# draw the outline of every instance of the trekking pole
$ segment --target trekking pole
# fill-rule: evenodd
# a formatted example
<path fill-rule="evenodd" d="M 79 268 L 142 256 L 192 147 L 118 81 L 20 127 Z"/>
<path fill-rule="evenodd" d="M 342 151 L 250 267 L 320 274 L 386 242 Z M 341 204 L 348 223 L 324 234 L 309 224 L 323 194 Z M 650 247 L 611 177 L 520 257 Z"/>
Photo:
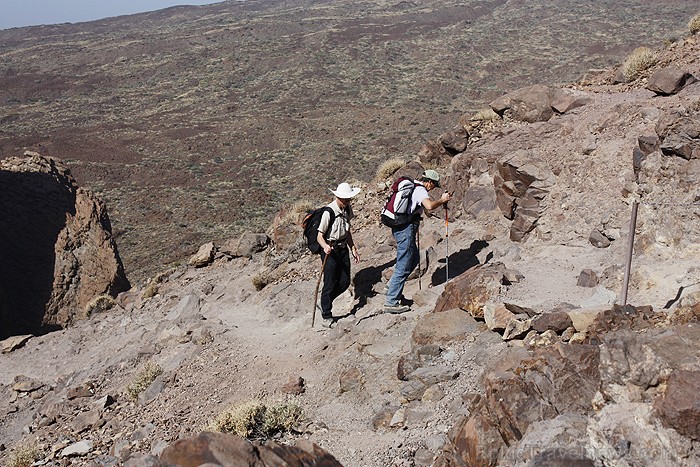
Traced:
<path fill-rule="evenodd" d="M 416 235 L 419 262 L 418 263 L 418 274 L 419 290 L 422 290 L 421 279 L 421 266 L 420 245 L 420 225 L 418 222 L 417 226 Z"/>
<path fill-rule="evenodd" d="M 444 204 L 445 216 L 445 230 L 446 252 L 446 284 L 449 280 L 449 222 L 448 207 L 447 203 Z"/>
<path fill-rule="evenodd" d="M 312 323 L 311 327 L 313 328 L 315 323 L 315 316 L 316 312 L 318 295 L 320 283 L 324 273 L 326 261 L 330 255 L 326 255 L 322 263 L 322 268 L 319 275 L 316 285 L 315 290 L 313 307 L 312 316 Z"/>

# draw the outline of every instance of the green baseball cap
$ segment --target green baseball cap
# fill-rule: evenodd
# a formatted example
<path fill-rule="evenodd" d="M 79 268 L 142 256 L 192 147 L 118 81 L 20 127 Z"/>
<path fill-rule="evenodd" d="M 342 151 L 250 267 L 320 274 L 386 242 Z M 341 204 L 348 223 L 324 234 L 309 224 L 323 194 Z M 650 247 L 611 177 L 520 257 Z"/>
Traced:
<path fill-rule="evenodd" d="M 422 176 L 423 179 L 426 179 L 434 182 L 436 187 L 440 187 L 440 177 L 437 171 L 430 169 L 426 170 L 425 170 Z"/>

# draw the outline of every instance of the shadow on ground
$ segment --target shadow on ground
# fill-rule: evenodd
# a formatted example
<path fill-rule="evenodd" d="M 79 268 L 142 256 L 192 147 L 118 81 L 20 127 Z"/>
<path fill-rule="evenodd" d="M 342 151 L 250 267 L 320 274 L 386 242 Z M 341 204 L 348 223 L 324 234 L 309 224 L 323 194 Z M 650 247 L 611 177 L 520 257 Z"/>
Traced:
<path fill-rule="evenodd" d="M 475 266 L 481 264 L 477 256 L 482 250 L 488 246 L 488 242 L 481 240 L 474 240 L 468 249 L 462 249 L 448 256 L 449 263 L 443 258 L 438 261 L 444 265 L 437 268 L 431 276 L 431 282 L 433 286 L 439 285 L 446 282 L 448 269 L 449 269 L 449 278 L 452 279 L 462 274 Z M 492 259 L 492 253 L 486 257 L 485 263 Z"/>
<path fill-rule="evenodd" d="M 382 272 L 395 264 L 395 259 L 377 266 L 372 266 L 362 269 L 355 274 L 353 281 L 355 296 L 358 301 L 350 312 L 351 316 L 361 309 L 367 304 L 368 299 L 377 295 L 377 293 L 374 289 L 374 286 L 382 280 Z"/>

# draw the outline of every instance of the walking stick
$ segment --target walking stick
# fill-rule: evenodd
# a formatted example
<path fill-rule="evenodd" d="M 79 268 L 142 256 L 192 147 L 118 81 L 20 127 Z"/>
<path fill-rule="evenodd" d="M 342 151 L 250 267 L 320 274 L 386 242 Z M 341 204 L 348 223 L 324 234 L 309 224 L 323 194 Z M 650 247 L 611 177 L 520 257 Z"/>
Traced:
<path fill-rule="evenodd" d="M 418 253 L 419 257 L 418 268 L 418 274 L 419 290 L 422 290 L 421 279 L 421 265 L 420 244 L 420 223 L 417 224 L 416 236 Z"/>
<path fill-rule="evenodd" d="M 449 224 L 448 207 L 447 203 L 444 204 L 445 216 L 445 226 L 446 232 L 445 236 L 446 246 L 446 284 L 449 280 Z"/>
<path fill-rule="evenodd" d="M 312 328 L 314 327 L 315 321 L 315 316 L 317 305 L 317 300 L 319 288 L 320 283 L 324 273 L 325 265 L 329 255 L 325 255 L 324 259 L 322 263 L 322 268 L 320 272 L 319 277 L 316 284 L 315 290 L 313 307 L 312 316 Z"/>

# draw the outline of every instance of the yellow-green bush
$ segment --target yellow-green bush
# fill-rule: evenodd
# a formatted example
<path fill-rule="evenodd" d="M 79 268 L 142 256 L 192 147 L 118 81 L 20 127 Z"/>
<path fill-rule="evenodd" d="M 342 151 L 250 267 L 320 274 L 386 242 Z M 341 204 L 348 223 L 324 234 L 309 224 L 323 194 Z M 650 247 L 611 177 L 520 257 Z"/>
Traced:
<path fill-rule="evenodd" d="M 472 117 L 472 119 L 480 121 L 489 122 L 499 119 L 500 117 L 494 110 L 490 108 L 486 108 L 478 111 Z"/>
<path fill-rule="evenodd" d="M 205 427 L 206 431 L 211 431 L 234 434 L 251 440 L 258 439 L 268 439 L 278 433 L 283 433 L 287 432 L 299 423 L 304 418 L 301 408 L 298 404 L 289 401 L 268 405 L 261 401 L 256 400 L 246 402 L 232 407 L 221 413 Z"/>
<path fill-rule="evenodd" d="M 105 295 L 100 295 L 92 299 L 85 307 L 85 315 L 88 317 L 95 313 L 103 312 L 108 310 L 115 306 L 116 302 L 115 302 L 114 298 L 108 295 L 104 294 Z"/>
<path fill-rule="evenodd" d="M 279 223 L 281 225 L 294 224 L 298 224 L 304 217 L 305 213 L 315 208 L 310 201 L 306 200 L 298 200 L 292 204 L 288 210 L 286 210 L 280 218 Z"/>
<path fill-rule="evenodd" d="M 8 467 L 28 467 L 38 460 L 43 456 L 35 443 L 27 443 L 15 447 L 9 459 Z"/>
<path fill-rule="evenodd" d="M 388 160 L 381 164 L 377 170 L 376 175 L 376 179 L 381 181 L 388 178 L 405 165 L 404 159 L 399 158 L 393 158 Z"/>
<path fill-rule="evenodd" d="M 127 396 L 133 401 L 139 400 L 138 399 L 139 394 L 149 386 L 159 375 L 163 373 L 163 369 L 158 365 L 150 361 L 144 365 L 144 366 L 130 385 L 126 389 Z"/>
<path fill-rule="evenodd" d="M 630 55 L 623 64 L 622 73 L 626 81 L 629 82 L 634 80 L 640 77 L 642 73 L 654 65 L 657 60 L 656 53 L 647 47 L 637 47 Z"/>
<path fill-rule="evenodd" d="M 698 13 L 689 21 L 688 26 L 690 33 L 694 35 L 700 32 L 700 13 Z"/>
<path fill-rule="evenodd" d="M 159 286 L 157 283 L 153 282 L 149 282 L 147 286 L 145 288 L 142 294 L 142 298 L 144 299 L 148 299 L 153 297 L 157 294 L 159 290 Z"/>
<path fill-rule="evenodd" d="M 252 283 L 257 291 L 261 290 L 269 284 L 272 280 L 270 273 L 262 272 L 257 274 L 252 277 Z"/>

